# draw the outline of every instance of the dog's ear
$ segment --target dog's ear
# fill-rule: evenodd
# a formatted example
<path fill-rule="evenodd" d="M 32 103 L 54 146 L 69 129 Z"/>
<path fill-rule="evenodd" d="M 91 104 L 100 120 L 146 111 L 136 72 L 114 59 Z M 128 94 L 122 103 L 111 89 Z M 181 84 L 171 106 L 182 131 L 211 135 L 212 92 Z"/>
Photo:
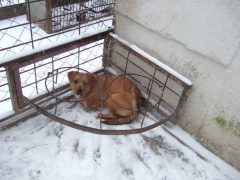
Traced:
<path fill-rule="evenodd" d="M 77 71 L 72 71 L 68 72 L 68 78 L 71 83 L 73 81 L 76 74 L 77 73 L 79 72 Z"/>
<path fill-rule="evenodd" d="M 88 81 L 89 82 L 92 84 L 95 82 L 95 76 L 94 78 L 93 74 L 89 73 L 86 73 Z"/>

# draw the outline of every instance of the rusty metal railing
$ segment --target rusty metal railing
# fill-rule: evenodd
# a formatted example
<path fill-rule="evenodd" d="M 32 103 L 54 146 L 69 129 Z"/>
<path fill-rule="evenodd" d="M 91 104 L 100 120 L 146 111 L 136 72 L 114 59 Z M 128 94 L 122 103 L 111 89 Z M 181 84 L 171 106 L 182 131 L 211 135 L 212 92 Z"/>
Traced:
<path fill-rule="evenodd" d="M 171 118 L 171 123 L 176 124 L 181 110 L 184 102 L 193 83 L 169 67 L 161 63 L 156 63 L 160 61 L 152 57 L 135 46 L 127 43 L 120 38 L 115 35 L 110 36 L 109 44 L 111 44 L 109 50 L 111 53 L 111 58 L 109 64 L 111 66 L 120 74 L 122 73 L 126 74 L 131 73 L 137 73 L 150 78 L 147 80 L 145 80 L 139 76 L 138 78 L 131 76 L 128 77 L 135 81 L 145 95 L 145 97 L 150 104 L 152 101 L 157 102 L 157 105 L 154 105 L 156 110 L 162 114 L 166 118 L 171 114 L 175 114 L 175 116 Z"/>
<path fill-rule="evenodd" d="M 115 35 L 108 35 L 104 33 L 104 43 L 102 58 L 102 73 L 117 73 L 121 74 L 115 77 L 125 76 L 133 80 L 138 86 L 141 89 L 144 101 L 143 106 L 140 110 L 142 120 L 138 120 L 138 122 L 133 125 L 129 126 L 125 129 L 117 129 L 115 130 L 102 125 L 101 118 L 99 121 L 99 127 L 92 127 L 88 124 L 83 124 L 84 117 L 78 122 L 74 122 L 70 119 L 65 119 L 56 114 L 58 104 L 64 102 L 73 103 L 77 103 L 77 100 L 73 100 L 58 98 L 60 92 L 63 94 L 67 94 L 70 90 L 67 84 L 56 88 L 52 86 L 61 74 L 65 74 L 69 69 L 73 68 L 91 73 L 77 66 L 63 67 L 57 68 L 53 71 L 48 73 L 47 77 L 45 79 L 45 87 L 47 90 L 49 85 L 51 88 L 46 95 L 55 99 L 55 109 L 54 113 L 46 109 L 46 107 L 37 103 L 36 99 L 31 99 L 27 97 L 21 92 L 17 93 L 18 102 L 24 102 L 18 106 L 28 105 L 33 108 L 38 112 L 46 116 L 55 121 L 76 129 L 97 134 L 112 135 L 121 135 L 141 133 L 156 127 L 168 121 L 176 124 L 184 102 L 187 98 L 188 92 L 191 87 L 191 81 L 186 79 L 175 71 L 166 66 L 162 66 L 152 60 L 151 56 L 147 55 L 137 48 L 123 42 Z M 149 116 L 153 111 L 161 116 L 161 118 L 152 118 L 151 123 L 147 122 L 151 117 Z M 117 102 L 115 103 L 119 106 Z"/>
<path fill-rule="evenodd" d="M 99 1 L 105 3 L 97 3 L 98 0 L 89 0 L 85 1 L 81 0 L 28 0 L 24 1 L 12 0 L 6 0 L 7 4 L 3 6 L 0 6 L 0 58 L 6 57 L 27 50 L 35 49 L 35 48 L 70 38 L 77 35 L 88 33 L 91 28 L 94 30 L 99 30 L 106 27 L 112 26 L 113 22 L 113 13 L 115 2 L 115 0 L 109 0 Z"/>
<path fill-rule="evenodd" d="M 24 96 L 31 100 L 33 103 L 42 104 L 48 102 L 52 99 L 47 92 L 44 85 L 47 74 L 52 71 L 64 66 L 70 66 L 80 68 L 84 68 L 88 70 L 102 69 L 102 60 L 104 57 L 104 45 L 106 36 L 114 29 L 108 28 L 100 32 L 90 35 L 85 35 L 75 38 L 71 41 L 44 48 L 45 49 L 39 48 L 34 51 L 27 53 L 21 53 L 13 59 L 9 58 L 5 58 L 4 61 L 0 62 L 0 86 L 1 90 L 5 90 L 8 94 L 0 98 L 0 103 L 4 103 L 5 101 L 10 99 L 12 104 L 12 109 L 15 111 L 12 115 L 4 117 L 1 116 L 0 123 L 6 121 L 10 118 L 27 111 L 32 108 L 21 98 Z M 58 96 L 66 92 L 67 82 L 67 77 L 62 71 L 58 71 L 59 75 L 57 79 L 54 79 L 55 83 L 54 88 Z"/>
<path fill-rule="evenodd" d="M 46 116 L 55 121 L 74 128 L 92 133 L 109 135 L 132 134 L 144 132 L 156 127 L 168 121 L 176 124 L 183 105 L 187 98 L 189 90 L 191 87 L 191 82 L 172 69 L 168 67 L 136 47 L 123 41 L 115 35 L 110 33 L 113 29 L 106 29 L 103 31 L 90 35 L 72 39 L 71 41 L 56 45 L 52 47 L 40 48 L 26 55 L 25 53 L 21 54 L 13 60 L 7 59 L 0 64 L 0 68 L 4 68 L 8 79 L 9 91 L 15 115 L 20 114 L 33 108 L 38 112 Z M 71 68 L 91 72 L 96 71 L 104 73 L 120 74 L 116 77 L 123 76 L 127 77 L 136 83 L 142 92 L 144 101 L 143 106 L 140 110 L 142 120 L 138 120 L 134 127 L 128 126 L 127 129 L 114 130 L 102 125 L 101 119 L 100 119 L 98 128 L 89 125 L 73 122 L 69 119 L 63 119 L 62 117 L 48 111 L 50 100 L 56 111 L 58 104 L 64 102 L 76 103 L 76 100 L 68 100 L 72 97 L 67 93 L 70 91 L 66 75 L 66 72 Z M 158 113 L 160 118 L 156 117 L 151 119 L 151 123 L 146 122 L 152 112 Z M 7 121 L 8 117 L 0 120 L 0 123 Z M 29 78 L 26 74 L 30 74 L 34 78 Z M 32 92 L 28 91 L 32 88 Z"/>

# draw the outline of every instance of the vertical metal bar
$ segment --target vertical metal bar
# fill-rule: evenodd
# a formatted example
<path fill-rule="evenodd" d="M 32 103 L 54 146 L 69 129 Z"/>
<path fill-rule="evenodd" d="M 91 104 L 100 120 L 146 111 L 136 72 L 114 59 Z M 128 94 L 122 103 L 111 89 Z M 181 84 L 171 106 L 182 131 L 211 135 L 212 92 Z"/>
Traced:
<path fill-rule="evenodd" d="M 46 27 L 46 31 L 47 33 L 51 33 L 53 32 L 52 25 L 52 0 L 47 0 L 46 2 L 45 0 L 46 6 L 46 20 L 43 20 L 46 22 L 46 26 L 44 27 Z"/>
<path fill-rule="evenodd" d="M 17 92 L 18 104 L 19 108 L 24 108 L 26 105 L 27 104 L 23 102 L 22 97 L 23 93 L 22 92 L 21 80 L 20 76 L 19 67 L 15 69 L 14 68 L 13 74 L 14 72 L 14 79 L 15 87 Z"/>
<path fill-rule="evenodd" d="M 54 116 L 56 116 L 58 103 L 58 99 L 56 97 L 55 99 L 55 103 Z"/>
<path fill-rule="evenodd" d="M 115 27 L 116 27 L 116 21 L 115 23 L 116 18 L 115 11 L 115 2 L 114 0 L 113 10 L 112 14 L 113 14 L 112 26 Z"/>
<path fill-rule="evenodd" d="M 148 109 L 145 109 L 143 118 L 141 124 L 141 129 L 142 127 L 146 116 L 147 110 Z"/>
<path fill-rule="evenodd" d="M 58 22 L 57 21 L 59 17 L 60 12 L 59 14 L 60 7 L 59 9 L 58 4 L 56 8 L 54 3 L 53 5 L 52 3 L 52 10 L 54 13 L 52 14 L 54 14 L 52 18 L 54 20 L 52 22 L 56 23 L 55 24 L 53 30 L 53 31 L 57 30 Z"/>
<path fill-rule="evenodd" d="M 148 91 L 147 89 L 148 93 L 148 97 L 147 99 L 149 102 L 149 100 L 151 93 L 152 86 L 155 79 L 156 71 L 156 69 L 155 69 L 152 77 L 153 77 L 151 81 L 149 82 L 148 87 Z M 146 116 L 147 110 L 146 108 L 145 110 L 143 119 L 141 123 L 141 129 L 144 122 Z"/>
<path fill-rule="evenodd" d="M 58 70 L 57 68 L 56 73 L 56 79 L 55 84 L 57 84 L 58 78 L 58 73 L 59 75 Z"/>
<path fill-rule="evenodd" d="M 12 104 L 12 107 L 15 112 L 16 113 L 17 113 L 21 110 L 19 110 L 18 101 L 17 92 L 16 83 L 15 83 L 13 70 L 11 65 L 9 66 L 7 66 L 6 69 L 7 79 L 9 88 L 10 96 Z"/>
<path fill-rule="evenodd" d="M 128 63 L 129 61 L 129 57 L 131 50 L 129 47 L 127 58 L 126 61 L 127 59 L 124 72 L 126 75 Z"/>
<path fill-rule="evenodd" d="M 52 82 L 53 90 L 53 94 L 55 92 L 55 88 L 54 77 L 54 57 L 52 55 L 52 63 L 51 61 L 52 65 Z"/>
<path fill-rule="evenodd" d="M 80 27 L 81 26 L 80 21 L 81 23 L 80 18 L 80 13 L 82 12 L 83 8 L 82 2 L 80 2 L 78 14 L 78 24 L 79 30 L 78 28 L 79 32 L 79 36 L 81 34 Z M 80 0 L 80 1 L 81 1 L 82 0 Z M 77 17 L 76 16 L 76 18 L 77 18 Z"/>
<path fill-rule="evenodd" d="M 34 70 L 35 80 L 36 92 L 38 95 L 38 88 L 37 77 L 36 68 L 36 64 L 34 62 Z"/>
<path fill-rule="evenodd" d="M 151 81 L 150 90 L 149 88 L 148 95 L 148 101 L 151 94 L 151 90 L 153 85 L 153 83 L 155 79 L 156 69 L 154 69 L 154 72 L 152 77 L 153 77 Z"/>
<path fill-rule="evenodd" d="M 163 86 L 161 95 L 158 102 L 158 109 L 160 105 L 160 103 L 161 103 L 164 92 L 164 91 L 166 87 L 167 82 L 170 76 L 169 72 L 165 81 L 164 86 Z"/>
<path fill-rule="evenodd" d="M 30 4 L 29 0 L 27 0 L 28 6 L 28 12 L 27 10 L 29 19 L 30 30 L 29 28 L 30 32 L 31 38 L 32 49 L 34 49 L 34 43 L 32 29 L 32 23 L 31 18 L 32 20 L 31 15 L 30 8 Z"/>
<path fill-rule="evenodd" d="M 191 87 L 192 86 L 187 86 L 185 85 L 180 98 L 178 104 L 176 108 L 176 116 L 171 120 L 171 124 L 172 123 L 176 125 L 177 123 L 178 118 L 180 113 L 183 106 L 184 101 L 186 101 L 187 95 Z"/>
<path fill-rule="evenodd" d="M 109 37 L 109 35 L 107 35 L 104 39 L 103 55 L 102 61 L 102 65 L 104 68 L 104 72 L 106 72 L 106 67 L 110 65 L 110 61 L 109 63 L 110 57 L 111 56 L 110 53 L 111 44 L 110 46 L 111 41 Z"/>
<path fill-rule="evenodd" d="M 81 56 L 80 51 L 80 47 L 78 47 L 78 62 L 77 67 L 78 65 L 78 70 L 79 72 L 80 64 L 80 59 L 81 61 L 80 56 L 81 58 L 80 54 Z"/>
<path fill-rule="evenodd" d="M 102 113 L 103 107 L 103 99 L 101 97 L 101 105 L 100 109 L 101 108 L 100 112 L 102 115 L 103 111 Z M 100 129 L 102 129 L 102 118 L 100 118 Z"/>

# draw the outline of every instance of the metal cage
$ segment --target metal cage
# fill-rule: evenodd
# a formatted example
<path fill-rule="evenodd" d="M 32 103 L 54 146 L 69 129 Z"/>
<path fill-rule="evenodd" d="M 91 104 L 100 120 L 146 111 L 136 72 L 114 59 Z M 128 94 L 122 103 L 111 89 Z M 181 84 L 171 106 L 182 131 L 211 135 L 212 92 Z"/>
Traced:
<path fill-rule="evenodd" d="M 98 134 L 113 135 L 142 133 L 169 121 L 176 125 L 181 109 L 191 87 L 191 82 L 170 68 L 165 65 L 160 65 L 149 55 L 137 48 L 132 48 L 133 46 L 122 41 L 119 37 L 111 33 L 112 29 L 95 34 L 86 36 L 67 43 L 44 50 L 44 54 L 37 52 L 31 54 L 26 57 L 20 57 L 12 61 L 4 63 L 1 65 L 7 69 L 7 73 L 9 77 L 10 92 L 15 112 L 21 113 L 29 111 L 32 107 L 38 112 L 45 115 L 53 120 L 76 129 Z M 144 100 L 144 104 L 141 110 L 141 114 L 135 122 L 126 128 L 118 128 L 112 129 L 112 127 L 102 124 L 101 120 L 96 120 L 97 125 L 92 126 L 82 122 L 74 122 L 73 120 L 61 118 L 51 111 L 49 111 L 49 107 L 55 107 L 55 111 L 57 111 L 58 104 L 66 102 L 73 103 L 77 103 L 75 99 L 73 101 L 68 83 L 66 80 L 66 72 L 72 68 L 83 69 L 88 72 L 105 73 L 112 73 L 126 76 L 136 83 L 141 90 Z M 23 78 L 30 73 L 36 78 L 31 83 L 28 78 Z M 54 61 L 64 61 L 60 66 L 56 66 Z M 145 121 L 146 117 L 151 117 L 151 122 Z M 29 88 L 32 89 L 32 93 L 29 93 Z M 70 57 L 74 57 L 73 60 L 69 60 Z M 49 67 L 47 70 L 41 67 Z M 4 118 L 2 122 L 7 121 Z M 61 48 L 61 54 L 59 51 Z"/>
<path fill-rule="evenodd" d="M 54 33 L 76 26 L 80 26 L 80 24 L 88 22 L 102 18 L 107 17 L 113 14 L 114 0 L 56 0 L 29 0 L 29 2 L 27 5 L 28 16 L 28 20 L 33 22 L 38 25 L 48 33 Z"/>

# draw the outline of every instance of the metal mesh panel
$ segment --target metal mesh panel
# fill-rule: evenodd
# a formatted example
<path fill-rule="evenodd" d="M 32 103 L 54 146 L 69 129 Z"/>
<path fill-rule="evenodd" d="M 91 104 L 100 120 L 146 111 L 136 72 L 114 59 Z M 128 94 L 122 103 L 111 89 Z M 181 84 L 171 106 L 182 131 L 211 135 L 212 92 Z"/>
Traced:
<path fill-rule="evenodd" d="M 60 41 L 66 40 L 69 38 L 82 34 L 91 32 L 112 26 L 113 20 L 112 13 L 113 15 L 114 0 L 90 0 L 86 1 L 80 0 L 64 0 L 60 1 L 54 0 L 50 1 L 38 0 L 27 0 L 22 3 L 19 1 L 8 1 L 12 6 L 0 5 L 0 58 L 6 57 L 12 55 L 28 50 L 34 49 L 38 47 L 43 46 Z"/>
<path fill-rule="evenodd" d="M 91 71 L 102 67 L 103 44 L 103 40 L 98 41 L 79 48 L 74 49 L 65 53 L 61 53 L 57 55 L 39 62 L 34 63 L 30 65 L 25 66 L 19 69 L 20 73 L 21 84 L 23 95 L 31 99 L 35 98 L 38 96 L 46 93 L 45 79 L 49 72 L 51 72 L 57 69 L 61 69 L 63 67 L 75 67 L 84 69 L 88 71 Z M 60 70 L 54 78 L 54 85 L 52 81 L 47 82 L 46 86 L 47 85 L 49 89 L 57 88 L 69 83 L 68 82 L 66 70 L 68 69 L 63 69 L 65 70 Z"/>
<path fill-rule="evenodd" d="M 34 50 L 39 48 L 46 49 L 59 43 L 65 43 L 71 38 L 75 37 L 77 38 L 81 35 L 104 31 L 113 25 L 113 15 L 114 0 L 107 0 L 103 1 L 93 0 L 54 0 L 50 1 L 40 0 L 0 0 L 0 64 L 7 59 L 12 61 L 20 56 L 26 56 Z M 11 76 L 19 76 L 22 80 L 16 83 L 8 84 L 8 74 L 4 66 L 0 66 L 0 106 L 3 106 L 2 111 L 12 108 L 11 103 L 14 98 L 14 104 L 23 102 L 18 99 L 17 93 L 11 98 L 9 85 L 18 87 L 18 93 L 22 93 L 31 99 L 40 96 L 46 92 L 44 81 L 47 73 L 64 66 L 78 66 L 87 70 L 91 70 L 102 66 L 103 45 L 103 40 L 77 48 L 63 52 L 59 49 L 59 53 L 55 53 L 54 56 L 48 57 L 40 61 L 26 63 L 20 66 L 18 72 L 10 68 Z M 57 78 L 54 86 L 60 86 L 66 82 L 66 75 L 62 78 L 60 74 Z M 41 13 L 44 12 L 50 12 L 51 16 L 47 13 Z M 87 16 L 79 16 L 82 13 Z M 45 24 L 50 22 L 50 24 Z M 17 91 L 13 89 L 12 91 Z"/>
<path fill-rule="evenodd" d="M 8 81 L 6 72 L 5 68 L 1 67 L 3 68 L 0 68 L 0 109 L 2 110 L 4 109 L 5 111 L 13 109 L 10 107 L 12 106 L 11 103 L 9 89 L 8 85 Z"/>

